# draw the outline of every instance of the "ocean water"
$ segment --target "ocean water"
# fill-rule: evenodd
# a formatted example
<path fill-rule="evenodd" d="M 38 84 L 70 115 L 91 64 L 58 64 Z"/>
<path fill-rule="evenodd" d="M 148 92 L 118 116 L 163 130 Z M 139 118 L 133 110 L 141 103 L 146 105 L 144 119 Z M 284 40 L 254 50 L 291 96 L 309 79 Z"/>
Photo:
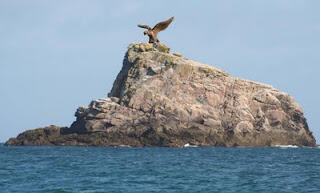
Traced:
<path fill-rule="evenodd" d="M 0 150 L 0 192 L 47 192 L 91 192 L 177 192 L 181 193 L 186 192 L 279 192 L 320 192 L 320 148 L 283 148 L 279 147 L 257 148 L 192 148 L 142 148 L 110 147 L 5 147 L 1 145 Z"/>

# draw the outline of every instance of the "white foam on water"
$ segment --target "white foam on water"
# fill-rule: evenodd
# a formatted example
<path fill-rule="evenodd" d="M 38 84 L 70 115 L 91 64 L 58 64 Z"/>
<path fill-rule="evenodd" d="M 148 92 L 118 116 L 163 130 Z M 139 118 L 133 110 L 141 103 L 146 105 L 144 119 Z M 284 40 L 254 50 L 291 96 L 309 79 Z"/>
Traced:
<path fill-rule="evenodd" d="M 297 148 L 300 146 L 292 145 L 275 145 L 272 147 L 286 148 Z"/>
<path fill-rule="evenodd" d="M 190 145 L 189 143 L 186 144 L 182 147 L 199 147 L 195 145 Z"/>

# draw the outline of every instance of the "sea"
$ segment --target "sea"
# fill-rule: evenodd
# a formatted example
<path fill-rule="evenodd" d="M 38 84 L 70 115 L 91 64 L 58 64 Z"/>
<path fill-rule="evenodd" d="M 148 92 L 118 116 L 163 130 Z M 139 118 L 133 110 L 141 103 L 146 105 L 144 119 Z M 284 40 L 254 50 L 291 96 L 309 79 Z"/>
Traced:
<path fill-rule="evenodd" d="M 72 193 L 135 192 L 139 193 L 152 192 L 177 192 L 181 193 L 196 192 L 228 192 L 232 193 L 247 192 L 263 192 L 267 193 L 320 192 L 320 148 L 303 148 L 292 146 L 270 147 L 261 148 L 247 147 L 228 148 L 218 147 L 192 147 L 170 148 L 159 147 L 143 148 L 117 147 L 6 147 L 2 144 L 0 148 L 0 193 L 14 192 L 21 193 L 25 192 L 36 193 L 40 192 L 49 193 Z"/>

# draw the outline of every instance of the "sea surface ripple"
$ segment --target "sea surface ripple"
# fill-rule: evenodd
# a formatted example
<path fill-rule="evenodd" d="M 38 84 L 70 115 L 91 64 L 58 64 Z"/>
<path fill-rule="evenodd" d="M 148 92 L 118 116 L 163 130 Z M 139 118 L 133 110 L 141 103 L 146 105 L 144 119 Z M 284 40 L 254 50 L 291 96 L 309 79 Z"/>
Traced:
<path fill-rule="evenodd" d="M 89 193 L 98 192 L 208 192 L 278 192 L 320 192 L 320 148 L 283 148 L 279 147 L 257 148 L 175 148 L 159 148 L 97 147 L 7 147 L 0 145 L 0 192 L 34 192 L 58 193 L 77 192 Z"/>

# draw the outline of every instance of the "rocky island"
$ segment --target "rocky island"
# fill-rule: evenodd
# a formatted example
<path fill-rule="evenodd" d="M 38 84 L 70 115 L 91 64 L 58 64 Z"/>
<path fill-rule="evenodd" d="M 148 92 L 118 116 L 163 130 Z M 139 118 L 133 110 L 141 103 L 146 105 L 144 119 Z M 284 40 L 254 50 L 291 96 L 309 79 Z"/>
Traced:
<path fill-rule="evenodd" d="M 229 76 L 226 72 L 211 66 L 199 63 L 186 58 L 179 54 L 169 54 L 169 48 L 160 43 L 138 43 L 130 45 L 123 61 L 123 66 L 114 83 L 112 89 L 106 98 L 92 101 L 88 106 L 79 107 L 75 113 L 76 119 L 69 127 L 50 126 L 26 131 L 7 141 L 5 145 L 41 145 L 102 146 L 160 146 L 179 147 L 187 144 L 199 146 L 264 146 L 283 145 L 316 146 L 315 140 L 308 126 L 301 107 L 295 103 L 293 98 L 286 93 L 279 91 L 268 85 Z"/>

